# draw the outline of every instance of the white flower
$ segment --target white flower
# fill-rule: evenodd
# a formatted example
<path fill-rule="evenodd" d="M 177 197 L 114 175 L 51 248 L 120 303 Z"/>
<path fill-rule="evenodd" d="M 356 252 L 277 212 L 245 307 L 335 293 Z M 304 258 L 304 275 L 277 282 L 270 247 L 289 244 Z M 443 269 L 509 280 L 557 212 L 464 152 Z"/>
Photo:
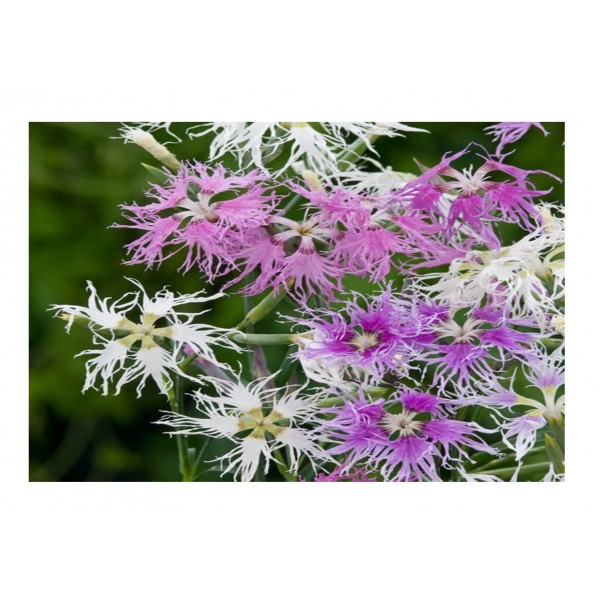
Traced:
<path fill-rule="evenodd" d="M 171 131 L 172 122 L 135 122 L 130 125 L 123 123 L 121 129 L 119 129 L 120 136 L 124 139 L 126 143 L 131 140 L 128 139 L 129 133 L 132 129 L 140 129 L 149 133 L 152 133 L 156 131 L 163 130 L 177 142 L 183 141 L 176 134 Z M 164 142 L 167 143 L 174 143 L 172 142 Z"/>
<path fill-rule="evenodd" d="M 191 138 L 211 133 L 216 135 L 210 145 L 210 159 L 215 160 L 230 152 L 236 156 L 240 165 L 244 167 L 250 163 L 264 170 L 266 163 L 280 154 L 285 144 L 290 144 L 290 155 L 284 166 L 277 171 L 279 175 L 302 160 L 307 168 L 322 176 L 340 175 L 341 171 L 340 158 L 349 145 L 348 136 L 353 136 L 364 141 L 368 148 L 372 151 L 371 136 L 396 137 L 407 131 L 425 131 L 395 122 L 384 123 L 364 122 L 322 122 L 319 129 L 306 122 L 216 122 L 194 126 L 187 131 Z M 367 159 L 378 168 L 382 169 L 381 165 L 373 159 Z"/>
<path fill-rule="evenodd" d="M 178 429 L 171 433 L 181 435 L 200 434 L 232 440 L 236 445 L 231 451 L 218 458 L 224 468 L 223 473 L 233 472 L 234 478 L 251 482 L 258 468 L 260 457 L 264 457 L 264 473 L 268 472 L 273 453 L 282 447 L 287 449 L 290 462 L 290 471 L 297 473 L 299 457 L 304 454 L 313 464 L 314 459 L 321 456 L 321 449 L 313 440 L 312 431 L 299 427 L 310 422 L 317 409 L 317 401 L 315 397 L 300 396 L 303 388 L 271 388 L 271 381 L 275 375 L 264 378 L 260 378 L 250 383 L 206 377 L 217 391 L 217 396 L 211 396 L 199 391 L 195 393 L 196 405 L 204 417 L 191 417 L 169 412 L 157 423 Z"/>
<path fill-rule="evenodd" d="M 382 195 L 392 190 L 401 189 L 410 181 L 416 177 L 415 174 L 393 171 L 388 167 L 384 170 L 372 172 L 371 171 L 349 170 L 339 176 L 345 187 L 355 190 L 357 192 L 368 192 L 373 194 Z"/>
<path fill-rule="evenodd" d="M 561 314 L 556 302 L 564 296 L 564 230 L 558 229 L 548 233 L 541 229 L 526 236 L 512 245 L 495 250 L 479 251 L 471 251 L 463 258 L 453 260 L 447 273 L 443 274 L 438 282 L 430 288 L 431 294 L 441 300 L 470 306 L 477 305 L 488 296 L 498 302 L 502 302 L 510 316 L 517 317 L 535 316 L 542 330 L 546 328 L 546 315 Z M 438 274 L 424 275 L 424 278 L 438 277 Z"/>
<path fill-rule="evenodd" d="M 193 323 L 193 318 L 206 312 L 192 313 L 176 312 L 176 308 L 183 304 L 205 302 L 223 296 L 222 292 L 205 298 L 196 293 L 176 296 L 165 288 L 150 299 L 140 283 L 128 278 L 140 291 L 129 293 L 109 305 L 110 298 L 100 299 L 92 283 L 88 281 L 87 285 L 90 295 L 87 307 L 68 305 L 55 305 L 51 307 L 57 314 L 67 321 L 67 333 L 76 320 L 85 323 L 93 333 L 93 342 L 100 348 L 87 350 L 78 355 L 94 356 L 86 362 L 86 378 L 83 390 L 96 389 L 96 379 L 101 378 L 103 395 L 107 395 L 109 387 L 116 375 L 121 374 L 116 383 L 115 395 L 119 393 L 124 384 L 140 378 L 136 391 L 139 396 L 149 376 L 154 380 L 162 393 L 167 394 L 172 385 L 170 371 L 189 378 L 178 366 L 177 357 L 185 344 L 198 356 L 228 370 L 228 365 L 218 363 L 211 346 L 222 346 L 240 351 L 239 347 L 226 336 L 233 331 L 201 323 Z M 135 308 L 140 312 L 139 321 L 130 320 L 126 313 Z M 165 348 L 168 339 L 170 346 Z"/>

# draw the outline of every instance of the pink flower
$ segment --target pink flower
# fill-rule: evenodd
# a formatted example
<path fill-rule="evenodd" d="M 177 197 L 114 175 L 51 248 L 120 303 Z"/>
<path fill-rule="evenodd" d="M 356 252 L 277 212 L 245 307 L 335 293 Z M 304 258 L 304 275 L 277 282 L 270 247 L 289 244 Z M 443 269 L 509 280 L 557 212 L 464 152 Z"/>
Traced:
<path fill-rule="evenodd" d="M 503 122 L 484 128 L 484 131 L 493 136 L 493 141 L 499 141 L 495 155 L 499 157 L 502 156 L 502 151 L 506 145 L 514 143 L 522 138 L 532 126 L 539 128 L 547 137 L 548 133 L 539 122 Z"/>
<path fill-rule="evenodd" d="M 128 264 L 159 265 L 162 261 L 181 251 L 186 252 L 182 268 L 187 271 L 196 266 L 206 274 L 209 280 L 234 270 L 239 253 L 258 228 L 266 224 L 274 209 L 275 195 L 262 185 L 266 177 L 257 171 L 242 176 L 234 175 L 221 166 L 209 167 L 198 162 L 184 164 L 176 174 L 165 172 L 168 180 L 165 186 L 154 185 L 146 195 L 155 201 L 145 206 L 123 205 L 129 224 L 115 226 L 136 229 L 146 232 L 139 238 L 126 246 L 131 257 Z"/>

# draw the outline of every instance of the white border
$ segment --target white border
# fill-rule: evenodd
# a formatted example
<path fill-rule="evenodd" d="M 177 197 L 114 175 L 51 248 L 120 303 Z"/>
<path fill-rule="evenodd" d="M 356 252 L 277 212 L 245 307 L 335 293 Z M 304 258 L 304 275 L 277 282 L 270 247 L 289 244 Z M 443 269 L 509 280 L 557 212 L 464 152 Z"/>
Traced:
<path fill-rule="evenodd" d="M 419 9 L 374 0 L 367 2 L 308 2 L 284 8 L 284 2 L 221 2 L 220 8 L 184 2 L 103 3 L 102 8 L 74 2 L 32 3 L 11 9 L 1 50 L 5 63 L 0 92 L 3 114 L 0 136 L 3 207 L 1 314 L 7 324 L 0 347 L 5 410 L 0 425 L 1 506 L 4 598 L 28 598 L 41 593 L 47 598 L 160 597 L 186 595 L 304 598 L 308 592 L 319 597 L 372 598 L 418 592 L 427 597 L 457 595 L 463 598 L 539 597 L 562 598 L 592 585 L 594 553 L 584 550 L 583 539 L 597 540 L 598 393 L 596 385 L 598 300 L 598 121 L 595 111 L 600 99 L 593 56 L 597 56 L 592 17 L 556 2 L 452 3 L 423 2 Z M 167 115 L 174 120 L 358 120 L 445 121 L 534 120 L 567 122 L 568 297 L 568 482 L 563 485 L 503 484 L 327 485 L 27 484 L 26 312 L 27 264 L 27 122 L 38 120 L 154 120 Z"/>

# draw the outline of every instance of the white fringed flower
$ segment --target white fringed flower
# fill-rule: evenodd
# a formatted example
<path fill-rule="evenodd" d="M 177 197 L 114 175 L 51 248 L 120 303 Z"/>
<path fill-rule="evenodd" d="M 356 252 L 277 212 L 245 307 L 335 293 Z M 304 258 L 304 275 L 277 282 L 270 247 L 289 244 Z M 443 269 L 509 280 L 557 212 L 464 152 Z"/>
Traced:
<path fill-rule="evenodd" d="M 128 293 L 109 305 L 110 298 L 100 299 L 92 283 L 88 281 L 87 288 L 90 293 L 87 307 L 70 305 L 55 305 L 50 307 L 67 322 L 67 333 L 75 321 L 87 325 L 93 333 L 93 342 L 100 348 L 87 350 L 79 354 L 93 356 L 86 363 L 86 377 L 83 390 L 96 389 L 96 380 L 101 379 L 103 396 L 107 394 L 114 377 L 119 374 L 115 394 L 119 393 L 123 385 L 139 378 L 136 390 L 139 397 L 148 377 L 153 378 L 162 393 L 167 394 L 172 385 L 171 372 L 187 377 L 178 367 L 177 357 L 185 344 L 198 356 L 228 370 L 228 365 L 219 363 L 213 352 L 212 346 L 226 347 L 240 351 L 239 347 L 226 336 L 234 331 L 200 323 L 193 323 L 194 318 L 206 312 L 184 313 L 175 310 L 182 304 L 205 302 L 221 297 L 222 293 L 204 297 L 200 293 L 176 295 L 164 288 L 151 299 L 137 280 L 129 279 L 140 291 Z M 136 308 L 140 311 L 139 321 L 131 320 L 126 314 Z M 168 339 L 169 347 L 165 347 Z"/>
<path fill-rule="evenodd" d="M 290 471 L 297 474 L 299 456 L 304 455 L 312 462 L 321 455 L 321 449 L 313 440 L 313 432 L 301 426 L 311 421 L 317 409 L 315 397 L 301 396 L 302 388 L 287 388 L 275 389 L 270 386 L 274 375 L 247 384 L 238 379 L 234 381 L 206 377 L 214 387 L 218 395 L 212 396 L 199 391 L 195 393 L 196 405 L 203 417 L 191 417 L 169 412 L 157 423 L 177 429 L 172 434 L 187 435 L 200 434 L 218 438 L 226 438 L 237 444 L 232 450 L 217 459 L 224 469 L 223 473 L 233 472 L 234 478 L 251 482 L 259 467 L 260 457 L 264 456 L 264 472 L 267 473 L 275 451 L 284 447 L 288 451 Z"/>
<path fill-rule="evenodd" d="M 354 138 L 362 140 L 372 152 L 371 136 L 398 137 L 404 132 L 421 132 L 425 130 L 415 128 L 396 122 L 377 123 L 373 122 L 322 122 L 319 129 L 306 122 L 215 122 L 194 126 L 187 131 L 191 138 L 211 134 L 215 135 L 210 147 L 210 157 L 212 161 L 230 153 L 236 156 L 241 166 L 246 166 L 250 163 L 264 170 L 266 163 L 280 154 L 285 144 L 290 144 L 290 155 L 284 166 L 277 171 L 279 175 L 301 160 L 311 170 L 322 176 L 340 175 L 341 171 L 340 158 Z M 383 169 L 378 162 L 371 158 L 368 161 L 378 168 Z"/>
<path fill-rule="evenodd" d="M 429 294 L 437 299 L 462 305 L 475 306 L 487 298 L 504 306 L 509 315 L 516 318 L 534 316 L 538 321 L 541 329 L 546 329 L 547 316 L 561 314 L 556 302 L 564 296 L 564 230 L 558 226 L 550 232 L 545 224 L 544 227 L 526 236 L 512 245 L 495 250 L 471 251 L 463 258 L 453 260 L 447 273 L 443 274 L 435 285 L 430 287 Z M 438 276 L 425 274 L 424 279 Z"/>

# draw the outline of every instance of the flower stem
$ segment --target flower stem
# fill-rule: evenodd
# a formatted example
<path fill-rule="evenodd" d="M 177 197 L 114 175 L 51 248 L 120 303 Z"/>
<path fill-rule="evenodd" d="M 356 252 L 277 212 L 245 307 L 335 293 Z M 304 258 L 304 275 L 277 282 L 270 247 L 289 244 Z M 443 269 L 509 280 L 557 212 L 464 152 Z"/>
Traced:
<path fill-rule="evenodd" d="M 183 435 L 176 435 L 176 439 L 178 451 L 179 465 L 179 470 L 182 477 L 182 481 L 186 482 L 193 481 L 193 470 L 191 462 L 190 451 L 187 441 L 187 436 Z M 168 397 L 172 412 L 179 414 L 182 412 L 182 392 L 181 377 L 177 375 L 175 379 L 174 387 L 169 390 Z"/>
<path fill-rule="evenodd" d="M 269 292 L 256 306 L 252 307 L 250 298 L 245 298 L 245 308 L 247 312 L 244 318 L 236 327 L 236 329 L 243 329 L 257 322 L 267 316 L 281 301 L 287 295 L 287 288 L 283 286 L 278 293 Z M 287 285 L 292 285 L 294 280 L 290 280 Z M 250 305 L 246 302 L 250 300 Z"/>
<path fill-rule="evenodd" d="M 284 478 L 286 482 L 297 482 L 297 477 L 286 468 L 286 463 L 280 450 L 279 449 L 272 452 L 276 460 L 276 464 L 279 472 Z"/>
<path fill-rule="evenodd" d="M 277 386 L 283 386 L 289 382 L 297 367 L 299 362 L 298 359 L 294 360 L 293 355 L 295 351 L 295 346 L 290 346 L 280 366 L 278 374 L 275 381 Z"/>
<path fill-rule="evenodd" d="M 531 475 L 538 472 L 542 473 L 548 469 L 548 462 L 542 462 L 538 463 L 525 465 L 518 471 L 522 475 Z M 508 467 L 506 468 L 501 468 L 482 471 L 477 471 L 477 474 L 483 474 L 496 475 L 499 477 L 505 477 L 513 475 L 516 467 Z"/>
<path fill-rule="evenodd" d="M 369 144 L 373 144 L 380 136 L 376 135 L 368 135 L 368 143 L 364 138 L 359 138 L 344 151 L 338 158 L 339 167 L 340 171 L 346 171 L 356 162 L 369 146 Z"/>
<path fill-rule="evenodd" d="M 564 461 L 565 459 L 564 454 L 558 443 L 554 438 L 547 434 L 545 434 L 545 444 L 547 453 L 549 458 L 552 462 L 554 466 L 554 469 L 557 474 L 563 474 L 565 471 L 565 466 Z"/>

